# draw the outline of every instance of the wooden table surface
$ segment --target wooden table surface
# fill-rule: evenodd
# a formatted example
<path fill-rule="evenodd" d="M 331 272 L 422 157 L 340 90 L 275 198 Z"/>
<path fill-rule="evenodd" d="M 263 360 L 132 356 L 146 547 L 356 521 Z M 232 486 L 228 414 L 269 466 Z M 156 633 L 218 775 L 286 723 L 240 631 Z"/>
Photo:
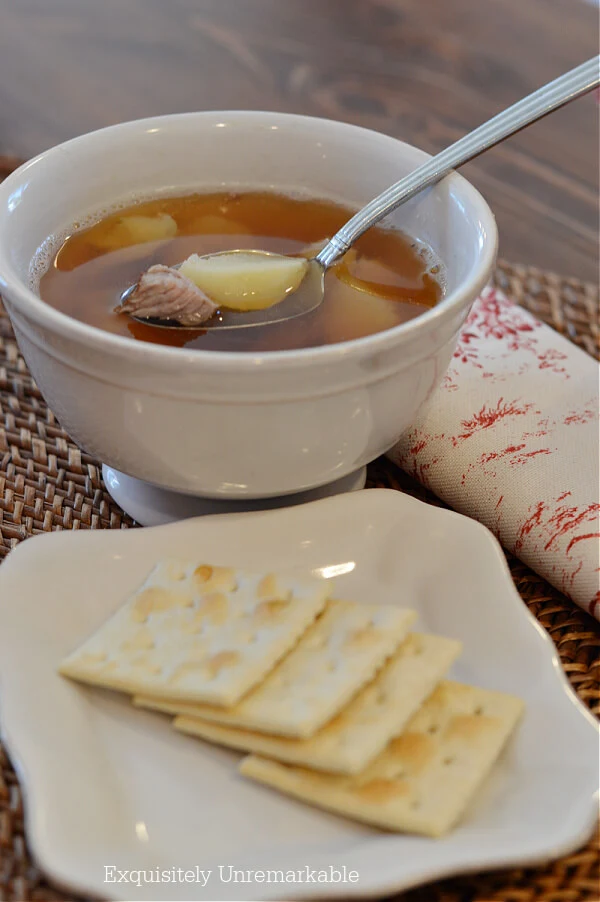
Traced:
<path fill-rule="evenodd" d="M 598 10 L 583 0 L 283 0 L 0 0 L 0 153 L 27 157 L 72 136 L 122 120 L 193 109 L 262 108 L 343 119 L 395 135 L 434 153 L 510 103 L 598 51 Z M 500 223 L 501 256 L 596 282 L 598 275 L 598 98 L 588 95 L 466 166 L 463 171 L 488 199 Z"/>

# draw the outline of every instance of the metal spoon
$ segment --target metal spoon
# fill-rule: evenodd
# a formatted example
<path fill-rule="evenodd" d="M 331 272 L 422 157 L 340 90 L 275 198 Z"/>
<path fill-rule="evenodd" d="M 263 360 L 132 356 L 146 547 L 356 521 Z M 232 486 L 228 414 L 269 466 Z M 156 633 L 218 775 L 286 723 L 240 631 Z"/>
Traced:
<path fill-rule="evenodd" d="M 360 236 L 403 203 L 475 157 L 536 121 L 600 85 L 600 55 L 563 75 L 534 92 L 477 128 L 426 162 L 375 198 L 350 219 L 309 263 L 309 269 L 299 288 L 277 304 L 262 310 L 239 312 L 222 309 L 197 328 L 203 329 L 238 329 L 277 323 L 306 314 L 316 309 L 324 298 L 324 273 L 348 251 Z M 167 328 L 190 328 L 171 321 L 133 317 L 141 322 Z M 129 297 L 136 286 L 130 286 L 121 297 L 122 301 Z"/>

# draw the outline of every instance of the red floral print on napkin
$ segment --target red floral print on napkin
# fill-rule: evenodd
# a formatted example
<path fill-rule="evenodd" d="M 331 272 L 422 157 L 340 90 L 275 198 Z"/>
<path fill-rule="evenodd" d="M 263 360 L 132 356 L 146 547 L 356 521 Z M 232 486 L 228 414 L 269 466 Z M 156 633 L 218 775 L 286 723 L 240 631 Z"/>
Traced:
<path fill-rule="evenodd" d="M 425 413 L 390 453 L 390 457 L 454 508 L 485 523 L 511 551 L 600 620 L 600 553 L 598 445 L 599 406 L 598 393 L 598 365 L 593 359 L 492 288 L 477 300 L 462 330 L 450 368 Z"/>

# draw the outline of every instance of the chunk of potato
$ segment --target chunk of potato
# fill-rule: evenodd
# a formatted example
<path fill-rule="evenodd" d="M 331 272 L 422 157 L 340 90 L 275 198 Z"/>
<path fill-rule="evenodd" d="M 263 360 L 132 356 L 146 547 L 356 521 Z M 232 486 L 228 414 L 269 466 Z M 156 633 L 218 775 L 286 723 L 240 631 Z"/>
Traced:
<path fill-rule="evenodd" d="M 360 291 L 331 276 L 326 280 L 323 313 L 324 326 L 328 341 L 334 342 L 359 338 L 394 327 L 400 322 L 397 302 L 382 298 L 376 295 Z"/>
<path fill-rule="evenodd" d="M 250 235 L 250 229 L 242 223 L 236 221 L 225 216 L 216 214 L 203 214 L 195 219 L 187 225 L 186 232 L 190 234 L 211 235 Z"/>
<path fill-rule="evenodd" d="M 244 311 L 265 309 L 281 301 L 290 293 L 298 288 L 306 273 L 308 266 L 307 261 L 301 258 L 293 258 L 257 251 L 234 251 L 203 257 L 193 254 L 181 265 L 180 271 L 202 290 L 215 303 L 233 310 Z"/>
<path fill-rule="evenodd" d="M 94 245 L 106 250 L 113 250 L 138 244 L 173 238 L 177 233 L 178 228 L 175 220 L 169 214 L 162 213 L 155 216 L 133 215 L 123 217 L 104 230 L 99 229 L 97 234 L 91 235 Z"/>

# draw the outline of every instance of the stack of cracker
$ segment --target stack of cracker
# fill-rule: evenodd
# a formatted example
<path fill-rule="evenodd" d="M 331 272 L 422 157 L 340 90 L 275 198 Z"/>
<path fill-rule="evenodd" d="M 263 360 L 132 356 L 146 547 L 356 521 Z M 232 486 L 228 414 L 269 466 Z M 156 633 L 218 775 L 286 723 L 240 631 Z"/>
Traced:
<path fill-rule="evenodd" d="M 174 728 L 213 743 L 252 753 L 240 763 L 241 774 L 320 807 L 388 829 L 439 836 L 456 824 L 500 753 L 523 711 L 520 699 L 444 679 L 462 648 L 457 640 L 411 632 L 416 612 L 392 605 L 367 604 L 330 598 L 332 582 L 309 575 L 261 574 L 204 564 L 169 561 L 158 563 L 144 584 L 101 628 L 63 662 L 59 672 L 73 679 L 129 693 L 135 705 L 172 714 Z"/>

